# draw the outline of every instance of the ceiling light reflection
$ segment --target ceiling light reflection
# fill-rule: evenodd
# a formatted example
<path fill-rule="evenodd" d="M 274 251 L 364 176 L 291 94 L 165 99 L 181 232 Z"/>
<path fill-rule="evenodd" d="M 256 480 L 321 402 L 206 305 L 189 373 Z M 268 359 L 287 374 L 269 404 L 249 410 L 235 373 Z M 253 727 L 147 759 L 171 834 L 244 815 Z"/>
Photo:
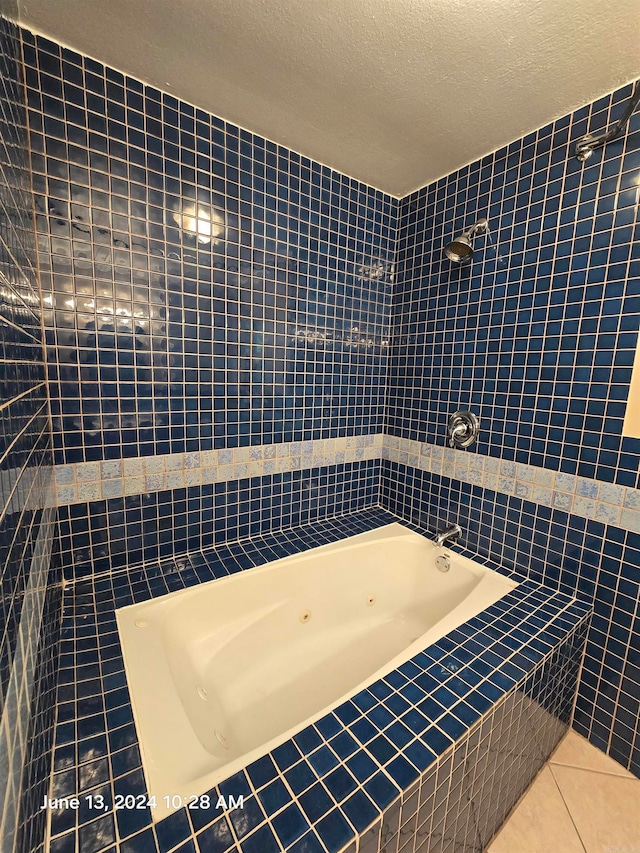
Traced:
<path fill-rule="evenodd" d="M 225 228 L 225 220 L 223 212 L 216 208 L 200 203 L 188 203 L 183 206 L 181 210 L 174 212 L 172 216 L 177 225 L 184 231 L 195 236 L 200 243 L 217 242 L 223 235 Z"/>

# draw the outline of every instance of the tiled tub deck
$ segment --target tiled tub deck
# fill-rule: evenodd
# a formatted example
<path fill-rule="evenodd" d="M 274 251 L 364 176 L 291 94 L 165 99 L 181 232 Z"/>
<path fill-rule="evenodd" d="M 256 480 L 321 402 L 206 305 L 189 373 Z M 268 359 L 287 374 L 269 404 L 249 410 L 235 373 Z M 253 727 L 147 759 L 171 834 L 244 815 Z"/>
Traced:
<path fill-rule="evenodd" d="M 115 620 L 115 609 L 353 535 L 398 519 L 381 510 L 368 510 L 354 515 L 121 572 L 81 580 L 65 590 L 52 797 L 79 797 L 80 807 L 51 811 L 50 842 L 51 853 L 174 853 L 275 853 L 292 850 L 296 853 L 392 853 L 482 851 L 564 733 L 569 722 L 589 615 L 587 605 L 526 580 L 510 594 L 219 786 L 211 795 L 211 809 L 181 810 L 153 826 L 149 807 L 113 810 L 116 795 L 146 795 L 146 790 Z M 245 798 L 243 809 L 216 809 L 219 795 Z M 87 797 L 104 797 L 105 810 L 90 809 Z"/>

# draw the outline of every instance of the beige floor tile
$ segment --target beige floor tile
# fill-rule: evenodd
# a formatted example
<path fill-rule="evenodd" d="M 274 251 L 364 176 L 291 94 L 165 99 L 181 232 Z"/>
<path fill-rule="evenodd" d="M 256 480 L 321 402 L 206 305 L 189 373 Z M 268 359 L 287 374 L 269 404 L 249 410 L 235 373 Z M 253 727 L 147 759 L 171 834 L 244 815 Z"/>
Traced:
<path fill-rule="evenodd" d="M 583 737 L 574 731 L 570 730 L 561 742 L 549 760 L 549 764 L 557 764 L 592 770 L 599 772 L 612 774 L 629 778 L 635 778 L 631 773 L 611 758 L 592 745 Z"/>
<path fill-rule="evenodd" d="M 545 766 L 501 831 L 496 837 L 488 849 L 487 853 L 585 853 L 581 843 L 550 770 Z"/>
<path fill-rule="evenodd" d="M 586 770 L 556 764 L 549 768 L 554 777 L 587 853 L 604 853 L 618 851 L 633 853 L 640 850 L 640 780 Z"/>

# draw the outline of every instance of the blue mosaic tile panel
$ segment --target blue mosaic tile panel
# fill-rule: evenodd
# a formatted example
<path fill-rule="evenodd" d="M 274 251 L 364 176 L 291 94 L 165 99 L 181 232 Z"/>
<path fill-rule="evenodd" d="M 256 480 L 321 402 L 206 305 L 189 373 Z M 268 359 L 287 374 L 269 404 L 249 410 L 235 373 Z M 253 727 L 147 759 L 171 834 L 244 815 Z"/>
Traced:
<path fill-rule="evenodd" d="M 307 524 L 374 506 L 378 503 L 380 484 L 380 459 L 311 469 L 266 476 L 117 498 L 59 508 L 60 549 L 65 577 L 71 579 L 94 573 L 115 571 L 140 562 L 171 556 L 302 524 Z"/>
<path fill-rule="evenodd" d="M 577 730 L 635 774 L 640 776 L 640 745 L 637 734 L 640 717 L 640 684 L 636 637 L 636 611 L 640 590 L 640 535 L 560 510 L 539 505 L 525 499 L 383 460 L 382 491 L 384 507 L 399 517 L 410 521 L 420 530 L 433 532 L 454 521 L 464 529 L 461 544 L 470 555 L 482 555 L 545 585 L 592 603 L 594 613 L 589 633 L 574 722 Z"/>
<path fill-rule="evenodd" d="M 40 712 L 51 720 L 53 708 L 52 667 L 41 665 L 40 650 L 59 619 L 59 610 L 47 589 L 55 512 L 51 507 L 51 438 L 47 402 L 45 370 L 28 155 L 26 117 L 18 28 L 5 17 L 12 12 L 11 4 L 0 1 L 0 583 L 0 848 L 7 853 L 20 853 L 43 841 L 43 825 L 25 832 L 25 811 L 30 811 L 29 790 L 48 781 L 52 758 L 44 743 L 36 745 L 32 737 Z M 36 765 L 33 760 L 36 753 L 41 757 Z"/>
<path fill-rule="evenodd" d="M 44 853 L 45 847 L 46 814 L 39 808 L 48 792 L 52 767 L 54 726 L 55 720 L 60 624 L 62 595 L 60 566 L 58 556 L 55 551 L 51 555 L 49 577 L 45 576 L 46 590 L 41 622 L 41 631 L 36 656 L 31 713 L 26 737 L 27 749 L 22 781 L 22 791 L 16 847 L 18 852 Z M 57 537 L 52 535 L 54 550 Z"/>
<path fill-rule="evenodd" d="M 633 116 L 623 137 L 605 147 L 584 164 L 573 156 L 573 142 L 588 130 L 597 132 L 622 113 L 632 92 L 629 85 L 404 198 L 400 211 L 396 283 L 393 296 L 393 340 L 387 432 L 408 438 L 442 444 L 448 415 L 458 409 L 473 409 L 483 424 L 477 448 L 479 453 L 636 488 L 640 445 L 637 439 L 622 439 L 622 427 L 640 318 L 640 258 L 637 215 L 637 187 L 640 174 L 640 112 Z M 475 238 L 472 266 L 455 265 L 445 257 L 444 246 L 481 216 L 488 219 L 489 235 Z"/>
<path fill-rule="evenodd" d="M 637 186 L 640 173 L 640 113 L 633 116 L 624 135 L 582 164 L 573 155 L 573 142 L 587 131 L 598 132 L 622 114 L 632 90 L 628 85 L 403 199 L 399 215 L 386 433 L 400 441 L 444 450 L 447 417 L 457 409 L 472 409 L 481 419 L 480 437 L 470 454 L 458 454 L 451 469 L 408 461 L 416 449 L 405 445 L 383 478 L 383 505 L 433 530 L 441 521 L 462 519 L 472 549 L 508 564 L 527 567 L 532 577 L 593 599 L 595 612 L 574 726 L 626 767 L 640 773 L 638 730 L 640 687 L 637 653 L 637 535 L 640 528 L 637 499 L 640 443 L 621 435 L 640 317 L 640 262 L 637 213 Z M 449 262 L 443 247 L 481 217 L 488 218 L 489 234 L 475 238 L 473 264 L 464 267 Z"/>
<path fill-rule="evenodd" d="M 532 724 L 540 736 L 536 755 L 526 757 L 532 775 L 565 730 L 571 711 L 589 608 L 561 592 L 550 592 L 529 580 L 468 622 L 209 792 L 213 804 L 221 796 L 244 796 L 243 809 L 183 809 L 152 826 L 150 809 L 114 810 L 115 794 L 146 795 L 145 786 L 113 608 L 154 597 L 390 522 L 394 516 L 373 510 L 346 518 L 249 540 L 243 543 L 76 582 L 65 591 L 52 796 L 105 797 L 106 809 L 97 814 L 88 807 L 51 811 L 51 852 L 58 853 L 75 850 L 168 851 L 302 851 L 382 850 L 381 831 L 390 842 L 399 832 L 399 818 L 389 819 L 404 794 L 435 769 L 441 781 L 450 776 L 452 754 L 460 743 L 477 757 L 476 795 L 485 805 L 487 790 L 479 768 L 491 758 L 486 737 L 506 736 L 506 721 L 530 741 Z M 493 803 L 482 829 L 486 838 L 513 803 L 506 795 Z M 523 786 L 529 783 L 524 761 L 500 768 Z M 530 707 L 545 709 L 539 726 Z M 367 847 L 375 832 L 378 846 Z M 432 814 L 442 818 L 442 809 L 432 808 Z"/>
<path fill-rule="evenodd" d="M 431 767 L 403 792 L 401 800 L 384 811 L 381 821 L 369 829 L 360 840 L 360 851 L 396 850 L 400 853 L 439 853 L 444 850 L 463 850 L 475 853 L 483 853 L 510 811 L 566 731 L 571 713 L 584 634 L 582 630 L 575 633 L 535 670 L 519 688 L 509 693 L 487 713 L 480 724 L 476 724 L 435 767 Z"/>
<path fill-rule="evenodd" d="M 638 684 L 635 625 L 638 441 L 620 437 L 638 325 L 637 179 L 640 166 L 636 115 L 625 137 L 581 165 L 569 155 L 572 139 L 619 116 L 630 93 L 628 86 L 399 202 L 26 31 L 23 37 L 56 454 L 61 498 L 61 555 L 68 577 L 107 572 L 197 549 L 273 531 L 378 503 L 381 463 L 318 459 L 311 470 L 249 470 L 208 483 L 192 456 L 388 433 L 401 441 L 443 445 L 446 417 L 457 407 L 477 410 L 484 426 L 477 449 L 486 464 L 445 471 L 407 469 L 403 456 L 383 467 L 382 504 L 423 530 L 453 511 L 468 519 L 468 551 L 595 603 L 575 723 L 594 743 L 637 772 Z M 367 755 L 382 775 L 357 780 L 359 787 L 339 800 L 340 773 L 293 810 L 275 783 L 264 796 L 249 783 L 256 822 L 241 836 L 231 816 L 198 828 L 183 817 L 155 837 L 149 827 L 130 833 L 111 814 L 56 837 L 51 849 L 101 849 L 117 840 L 121 850 L 213 850 L 346 849 L 371 807 L 383 813 L 373 850 L 399 839 L 402 817 L 384 812 L 386 795 L 400 790 L 433 744 L 411 743 L 412 753 L 381 731 Z M 22 184 L 9 175 L 11 190 L 8 270 L 14 293 L 0 305 L 6 324 L 0 379 L 8 389 L 25 389 L 6 413 L 25 460 L 42 415 L 44 394 L 38 304 L 11 260 L 33 271 L 31 243 L 13 239 L 31 231 L 29 198 L 16 206 Z M 472 267 L 453 267 L 443 256 L 444 244 L 483 214 L 489 217 L 489 236 L 478 238 Z M 431 815 L 429 837 L 442 845 L 461 838 L 462 814 L 446 825 Z M 21 611 L 19 595 L 7 623 L 14 637 Z M 461 718 L 429 736 L 451 738 Z M 489 814 L 500 814 L 500 797 L 482 803 Z M 362 707 L 356 723 L 362 733 L 372 724 Z M 25 818 L 25 837 L 37 838 L 37 824 Z M 32 732 L 51 731 L 45 712 Z M 327 796 L 335 807 L 309 815 Z M 118 474 L 102 476 L 102 465 L 118 466 Z M 101 477 L 78 479 L 99 464 Z M 394 259 L 399 274 L 390 306 Z M 473 830 L 487 840 L 491 823 Z M 28 783 L 34 803 L 38 771 Z M 47 453 L 44 424 L 38 453 Z"/>
<path fill-rule="evenodd" d="M 159 455 L 380 432 L 383 418 L 397 200 L 54 43 L 23 31 L 41 278 L 43 286 L 56 462 L 65 463 Z"/>

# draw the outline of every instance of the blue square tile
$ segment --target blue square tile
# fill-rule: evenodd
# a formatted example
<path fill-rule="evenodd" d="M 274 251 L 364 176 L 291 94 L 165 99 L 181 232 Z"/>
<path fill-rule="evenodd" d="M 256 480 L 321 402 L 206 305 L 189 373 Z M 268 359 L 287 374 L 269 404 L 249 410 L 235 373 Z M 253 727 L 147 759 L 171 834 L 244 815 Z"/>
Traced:
<path fill-rule="evenodd" d="M 309 821 L 313 823 L 326 814 L 334 807 L 335 803 L 328 794 L 322 783 L 318 782 L 299 797 L 300 804 Z"/>
<path fill-rule="evenodd" d="M 225 817 L 221 817 L 205 829 L 196 835 L 199 853 L 225 853 L 234 843 L 231 831 L 228 823 Z"/>
<path fill-rule="evenodd" d="M 301 761 L 284 773 L 285 777 L 294 794 L 299 794 L 313 784 L 318 779 L 309 765 L 306 761 Z"/>
<path fill-rule="evenodd" d="M 440 755 L 450 746 L 452 742 L 450 738 L 433 725 L 421 735 L 421 739 L 429 749 L 433 751 L 436 755 Z"/>
<path fill-rule="evenodd" d="M 419 741 L 414 741 L 403 750 L 404 754 L 418 770 L 423 771 L 432 763 L 436 760 L 437 756 L 432 751 L 426 747 Z"/>
<path fill-rule="evenodd" d="M 156 834 L 160 853 L 167 853 L 191 835 L 191 829 L 186 814 L 183 810 L 179 810 L 163 820 L 156 825 Z"/>
<path fill-rule="evenodd" d="M 380 809 L 386 808 L 398 795 L 400 791 L 388 778 L 383 772 L 379 771 L 364 785 L 364 789 L 369 796 Z"/>
<path fill-rule="evenodd" d="M 336 801 L 339 802 L 356 788 L 356 783 L 348 771 L 343 767 L 338 767 L 323 779 L 324 783 L 327 788 Z"/>
<path fill-rule="evenodd" d="M 419 774 L 416 768 L 401 755 L 399 755 L 385 766 L 385 770 L 402 790 L 406 789 L 418 776 Z"/>
<path fill-rule="evenodd" d="M 241 839 L 255 828 L 265 821 L 265 815 L 254 795 L 243 801 L 243 808 L 230 811 L 228 816 L 237 837 Z"/>
<path fill-rule="evenodd" d="M 329 853 L 335 853 L 345 846 L 354 835 L 353 831 L 338 809 L 335 809 L 315 826 L 316 831 Z"/>
<path fill-rule="evenodd" d="M 322 740 L 313 726 L 309 726 L 298 734 L 294 736 L 294 739 L 303 754 L 308 754 L 321 744 Z"/>
<path fill-rule="evenodd" d="M 273 750 L 271 754 L 273 757 L 277 766 L 283 771 L 290 767 L 300 759 L 301 755 L 293 741 L 288 741 Z"/>
<path fill-rule="evenodd" d="M 272 819 L 272 823 L 276 833 L 282 845 L 287 847 L 302 836 L 309 829 L 309 825 L 297 804 L 293 803 Z"/>
<path fill-rule="evenodd" d="M 282 849 L 278 843 L 270 827 L 266 825 L 257 830 L 241 842 L 240 846 L 243 853 L 278 853 Z"/>
<path fill-rule="evenodd" d="M 318 775 L 321 776 L 325 774 L 338 764 L 337 758 L 327 746 L 323 746 L 315 752 L 307 756 L 308 761 Z"/>
<path fill-rule="evenodd" d="M 358 781 L 363 782 L 367 779 L 377 770 L 377 766 L 371 758 L 363 751 L 359 751 L 345 762 L 348 768 Z"/>
<path fill-rule="evenodd" d="M 266 755 L 249 765 L 246 771 L 251 781 L 256 788 L 260 788 L 276 777 L 278 772 L 270 756 Z"/>
<path fill-rule="evenodd" d="M 290 795 L 282 781 L 280 779 L 276 779 L 261 790 L 257 796 L 267 816 L 270 816 L 284 806 L 290 799 Z"/>
<path fill-rule="evenodd" d="M 362 832 L 378 817 L 380 813 L 370 799 L 365 795 L 363 791 L 359 790 L 352 794 L 342 805 L 342 809 L 358 833 Z"/>

